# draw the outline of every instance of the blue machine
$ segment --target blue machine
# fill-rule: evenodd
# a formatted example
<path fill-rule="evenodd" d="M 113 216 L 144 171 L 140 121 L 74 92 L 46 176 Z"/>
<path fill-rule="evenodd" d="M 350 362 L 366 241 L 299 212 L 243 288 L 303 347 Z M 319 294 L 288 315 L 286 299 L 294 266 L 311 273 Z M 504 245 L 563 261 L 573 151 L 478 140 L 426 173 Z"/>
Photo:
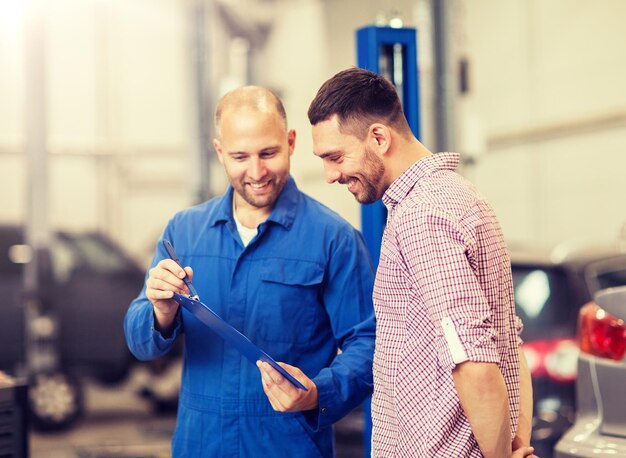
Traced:
<path fill-rule="evenodd" d="M 419 87 L 418 83 L 416 30 L 412 28 L 399 28 L 368 26 L 357 30 L 356 34 L 357 50 L 357 66 L 386 76 L 395 86 L 398 91 L 408 123 L 416 138 L 420 139 L 419 118 Z M 386 221 L 387 211 L 380 200 L 371 204 L 362 205 L 361 212 L 362 232 L 376 269 L 380 255 L 381 241 Z M 371 424 L 370 401 L 366 401 L 363 407 L 365 420 L 364 443 L 364 456 L 368 458 L 371 454 Z"/>

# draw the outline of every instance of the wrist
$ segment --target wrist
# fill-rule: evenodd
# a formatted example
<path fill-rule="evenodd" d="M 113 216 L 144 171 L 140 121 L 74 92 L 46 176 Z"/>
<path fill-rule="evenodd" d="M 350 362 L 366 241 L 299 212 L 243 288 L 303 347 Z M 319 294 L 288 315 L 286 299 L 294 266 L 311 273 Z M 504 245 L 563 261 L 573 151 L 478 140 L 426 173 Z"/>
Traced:
<path fill-rule="evenodd" d="M 167 311 L 163 311 L 155 306 L 153 308 L 154 322 L 154 326 L 156 330 L 160 332 L 163 336 L 167 338 L 171 333 L 174 327 L 177 314 L 178 308 L 173 308 Z"/>
<path fill-rule="evenodd" d="M 307 405 L 305 410 L 313 410 L 318 408 L 319 406 L 319 400 L 318 396 L 317 387 L 313 382 L 310 386 L 306 387 L 308 388 L 307 399 L 308 397 Z"/>

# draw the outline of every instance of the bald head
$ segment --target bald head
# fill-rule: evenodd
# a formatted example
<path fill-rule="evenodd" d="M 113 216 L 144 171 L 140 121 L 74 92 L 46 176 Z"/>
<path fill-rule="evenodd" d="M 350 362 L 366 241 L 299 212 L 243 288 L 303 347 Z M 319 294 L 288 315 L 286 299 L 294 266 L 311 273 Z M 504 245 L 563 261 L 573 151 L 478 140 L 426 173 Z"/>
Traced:
<path fill-rule="evenodd" d="M 219 139 L 221 135 L 221 121 L 224 114 L 228 112 L 245 111 L 254 111 L 264 113 L 276 113 L 283 120 L 285 129 L 287 131 L 287 119 L 284 107 L 280 99 L 269 89 L 257 86 L 244 86 L 233 90 L 224 95 L 219 101 L 215 113 L 215 123 L 216 135 Z"/>

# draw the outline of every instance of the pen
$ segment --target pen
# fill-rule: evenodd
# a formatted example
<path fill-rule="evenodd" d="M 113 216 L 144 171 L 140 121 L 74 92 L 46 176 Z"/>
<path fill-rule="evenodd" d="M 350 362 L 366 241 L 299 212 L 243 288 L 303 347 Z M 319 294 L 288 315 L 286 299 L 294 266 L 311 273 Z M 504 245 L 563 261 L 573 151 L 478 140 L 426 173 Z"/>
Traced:
<path fill-rule="evenodd" d="M 179 259 L 171 243 L 167 239 L 163 239 L 163 243 L 168 253 L 170 258 L 176 262 L 181 268 L 183 267 L 179 260 Z M 196 291 L 191 282 L 186 275 L 183 279 L 184 283 L 188 287 L 191 299 L 199 300 L 199 297 Z"/>

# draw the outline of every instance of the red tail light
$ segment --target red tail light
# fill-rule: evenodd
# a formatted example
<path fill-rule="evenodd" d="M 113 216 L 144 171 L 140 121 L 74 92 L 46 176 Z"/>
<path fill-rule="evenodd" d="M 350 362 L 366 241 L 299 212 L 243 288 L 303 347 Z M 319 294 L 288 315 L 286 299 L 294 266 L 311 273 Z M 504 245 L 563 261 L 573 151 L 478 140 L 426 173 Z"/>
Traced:
<path fill-rule="evenodd" d="M 578 350 L 574 339 L 558 339 L 556 340 L 534 341 L 525 342 L 523 347 L 530 372 L 533 377 L 546 377 L 559 382 L 572 382 L 576 379 Z"/>
<path fill-rule="evenodd" d="M 623 320 L 617 318 L 606 312 L 596 304 L 592 302 L 585 305 L 579 312 L 578 329 L 578 338 L 581 351 L 595 356 L 617 360 L 622 360 L 626 351 L 626 326 Z"/>

